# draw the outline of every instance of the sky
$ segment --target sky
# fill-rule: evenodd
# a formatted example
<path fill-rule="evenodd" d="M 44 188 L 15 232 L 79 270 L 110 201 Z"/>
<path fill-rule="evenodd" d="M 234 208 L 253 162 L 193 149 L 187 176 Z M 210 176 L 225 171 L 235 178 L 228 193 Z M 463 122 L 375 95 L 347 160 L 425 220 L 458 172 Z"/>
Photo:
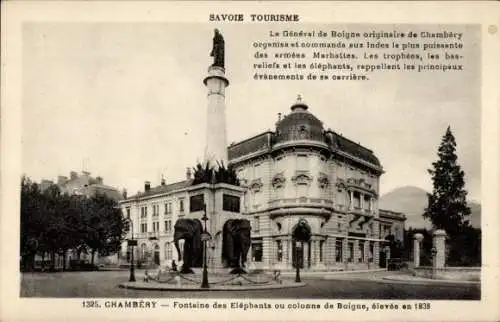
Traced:
<path fill-rule="evenodd" d="M 69 172 L 86 170 L 104 178 L 104 183 L 134 193 L 142 189 L 146 180 L 158 185 L 162 174 L 168 182 L 183 180 L 186 169 L 202 158 L 205 144 L 207 95 L 203 80 L 212 61 L 210 55 L 214 24 L 124 23 L 25 23 L 23 27 L 23 66 L 22 147 L 23 173 L 38 181 L 44 179 L 56 180 L 58 175 L 69 176 Z M 257 24 L 220 26 L 226 45 L 226 74 L 230 82 L 226 95 L 226 112 L 228 143 L 239 141 L 267 130 L 274 130 L 278 113 L 288 113 L 298 94 L 302 96 L 312 113 L 323 121 L 325 129 L 329 128 L 371 149 L 380 160 L 384 168 L 380 188 L 382 194 L 398 187 L 412 185 L 431 191 L 432 185 L 427 170 L 436 159 L 437 148 L 449 124 L 456 138 L 458 159 L 466 175 L 466 186 L 470 199 L 481 201 L 481 122 L 479 29 L 473 26 L 426 26 L 425 30 L 436 31 L 447 30 L 464 33 L 464 71 L 460 73 L 412 73 L 390 72 L 373 74 L 368 81 L 258 81 L 253 79 L 254 42 L 269 40 L 269 30 L 291 30 L 289 26 Z M 423 27 L 404 25 L 301 25 L 292 30 L 309 30 L 313 29 L 357 31 L 395 29 L 421 31 Z"/>

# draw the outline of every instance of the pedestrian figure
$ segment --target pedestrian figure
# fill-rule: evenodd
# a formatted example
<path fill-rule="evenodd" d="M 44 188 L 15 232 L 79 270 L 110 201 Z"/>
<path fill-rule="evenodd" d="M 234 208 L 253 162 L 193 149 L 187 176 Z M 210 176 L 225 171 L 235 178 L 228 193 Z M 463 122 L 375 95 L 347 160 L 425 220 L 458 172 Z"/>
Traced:
<path fill-rule="evenodd" d="M 172 271 L 176 272 L 177 270 L 177 266 L 175 260 L 172 260 L 172 262 L 171 267 Z"/>
<path fill-rule="evenodd" d="M 278 284 L 282 284 L 281 278 L 281 274 L 280 270 L 275 270 L 274 273 L 274 279 Z"/>

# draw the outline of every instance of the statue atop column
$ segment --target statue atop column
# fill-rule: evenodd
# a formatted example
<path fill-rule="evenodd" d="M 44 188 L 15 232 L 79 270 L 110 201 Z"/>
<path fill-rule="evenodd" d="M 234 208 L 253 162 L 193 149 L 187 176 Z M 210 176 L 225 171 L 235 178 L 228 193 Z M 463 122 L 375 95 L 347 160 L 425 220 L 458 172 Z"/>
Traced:
<path fill-rule="evenodd" d="M 212 53 L 211 51 L 210 56 L 214 57 L 214 62 L 211 66 L 216 66 L 224 68 L 224 49 L 225 45 L 224 43 L 224 39 L 222 35 L 217 28 L 214 31 L 213 46 Z"/>

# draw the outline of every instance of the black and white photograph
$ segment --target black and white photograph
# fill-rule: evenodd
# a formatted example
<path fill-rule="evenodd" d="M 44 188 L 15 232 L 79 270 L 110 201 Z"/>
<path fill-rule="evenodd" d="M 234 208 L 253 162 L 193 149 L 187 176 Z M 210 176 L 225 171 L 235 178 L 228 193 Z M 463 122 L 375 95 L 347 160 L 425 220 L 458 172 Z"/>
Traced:
<path fill-rule="evenodd" d="M 496 184 L 487 186 L 484 178 L 497 172 L 497 159 L 484 151 L 491 145 L 498 147 L 498 139 L 485 137 L 485 115 L 497 115 L 485 103 L 484 41 L 498 33 L 495 25 L 468 22 L 348 22 L 344 19 L 310 19 L 308 10 L 257 10 L 249 4 L 247 8 L 198 7 L 192 18 L 150 19 L 27 20 L 19 24 L 18 124 L 17 141 L 19 160 L 8 176 L 18 181 L 2 188 L 17 191 L 15 211 L 8 214 L 18 234 L 3 243 L 17 244 L 15 270 L 10 282 L 16 283 L 19 300 L 67 301 L 82 312 L 126 312 L 158 314 L 195 311 L 199 314 L 260 314 L 323 314 L 323 319 L 340 319 L 331 314 L 384 314 L 388 316 L 431 319 L 435 303 L 479 307 L 494 295 L 484 281 L 494 281 L 486 273 L 499 267 L 487 258 L 499 248 L 486 245 L 485 236 L 496 235 L 493 209 L 484 193 L 498 193 Z M 2 174 L 9 171 L 3 161 Z"/>

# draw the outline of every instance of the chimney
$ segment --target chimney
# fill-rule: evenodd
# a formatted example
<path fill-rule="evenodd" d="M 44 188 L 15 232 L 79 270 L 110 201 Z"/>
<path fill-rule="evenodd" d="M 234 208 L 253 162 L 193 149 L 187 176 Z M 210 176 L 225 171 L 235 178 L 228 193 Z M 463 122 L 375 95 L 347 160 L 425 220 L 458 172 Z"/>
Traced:
<path fill-rule="evenodd" d="M 123 189 L 122 192 L 123 199 L 127 199 L 127 190 L 125 189 Z"/>
<path fill-rule="evenodd" d="M 165 178 L 162 177 L 161 180 L 161 185 L 164 186 L 166 185 L 166 181 Z"/>
<path fill-rule="evenodd" d="M 71 171 L 70 174 L 70 179 L 73 180 L 77 178 L 78 176 L 77 172 L 73 171 Z"/>
<path fill-rule="evenodd" d="M 189 180 L 191 179 L 191 168 L 189 167 L 187 167 L 186 172 L 186 179 Z"/>
<path fill-rule="evenodd" d="M 102 185 L 103 183 L 103 178 L 99 176 L 95 178 L 97 179 L 96 180 L 97 184 L 98 184 Z"/>
<path fill-rule="evenodd" d="M 150 183 L 149 181 L 145 181 L 144 189 L 146 193 L 147 192 L 151 189 L 149 188 L 151 188 Z"/>

